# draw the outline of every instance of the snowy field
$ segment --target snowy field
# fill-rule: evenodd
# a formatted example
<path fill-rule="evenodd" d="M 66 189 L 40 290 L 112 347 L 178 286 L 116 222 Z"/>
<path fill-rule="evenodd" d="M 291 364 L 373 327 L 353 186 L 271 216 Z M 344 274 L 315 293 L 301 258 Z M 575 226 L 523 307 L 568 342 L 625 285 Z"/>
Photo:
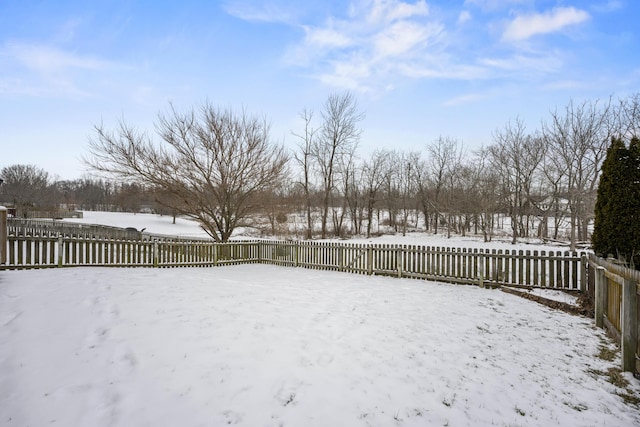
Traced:
<path fill-rule="evenodd" d="M 538 239 L 521 240 L 515 245 L 510 244 L 510 237 L 496 237 L 490 242 L 483 242 L 482 236 L 461 236 L 453 235 L 449 238 L 442 234 L 435 235 L 431 233 L 413 232 L 403 236 L 401 234 L 385 235 L 370 238 L 358 237 L 347 240 L 328 239 L 328 241 L 338 241 L 352 243 L 387 244 L 399 244 L 442 247 L 495 249 L 512 250 L 566 251 L 569 247 L 565 246 L 543 244 Z M 178 217 L 174 225 L 172 216 L 163 216 L 152 214 L 140 214 L 105 212 L 84 211 L 82 219 L 72 218 L 63 221 L 77 223 L 106 225 L 120 227 L 134 227 L 139 230 L 144 228 L 146 232 L 152 233 L 185 237 L 209 237 L 196 221 Z M 233 233 L 232 239 L 256 239 L 248 230 L 240 228 Z"/>
<path fill-rule="evenodd" d="M 640 394 L 638 383 L 629 373 L 623 376 L 630 384 L 624 389 L 612 385 L 604 373 L 619 366 L 619 358 L 608 362 L 595 356 L 604 348 L 615 349 L 600 329 L 595 329 L 590 319 L 569 315 L 500 291 L 406 279 L 383 278 L 261 265 L 247 265 L 212 268 L 155 269 L 81 268 L 0 272 L 0 426 L 217 426 L 222 425 L 263 426 L 629 426 L 640 425 L 640 408 L 624 402 L 618 394 Z"/>
<path fill-rule="evenodd" d="M 178 217 L 174 225 L 172 216 L 162 216 L 154 214 L 105 212 L 83 211 L 83 218 L 69 218 L 63 220 L 67 222 L 89 224 L 105 225 L 124 228 L 129 227 L 133 227 L 139 230 L 145 229 L 145 231 L 150 233 L 184 237 L 195 237 L 208 238 L 207 233 L 194 221 L 189 219 Z"/>

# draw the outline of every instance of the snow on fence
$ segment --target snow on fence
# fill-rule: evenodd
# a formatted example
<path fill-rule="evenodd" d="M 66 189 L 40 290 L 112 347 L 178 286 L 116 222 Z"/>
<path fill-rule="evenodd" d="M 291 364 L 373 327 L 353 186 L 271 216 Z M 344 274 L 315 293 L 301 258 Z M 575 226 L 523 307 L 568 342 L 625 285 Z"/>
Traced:
<path fill-rule="evenodd" d="M 594 276 L 595 286 L 595 318 L 596 326 L 605 328 L 609 333 L 621 346 L 622 360 L 622 367 L 623 371 L 640 372 L 639 366 L 640 344 L 638 338 L 638 330 L 640 326 L 640 321 L 638 317 L 640 300 L 638 296 L 640 292 L 640 271 L 635 270 L 624 267 L 590 254 L 589 259 L 589 264 L 595 272 Z"/>
<path fill-rule="evenodd" d="M 454 283 L 493 286 L 503 285 L 583 290 L 586 285 L 586 254 L 564 252 L 468 249 L 424 246 L 351 244 L 327 242 L 289 241 L 236 241 L 225 243 L 206 241 L 134 240 L 61 236 L 55 237 L 23 235 L 9 235 L 6 249 L 8 261 L 0 267 L 6 269 L 82 266 L 154 267 L 203 266 L 249 263 L 263 263 L 365 274 L 385 275 L 437 280 Z"/>

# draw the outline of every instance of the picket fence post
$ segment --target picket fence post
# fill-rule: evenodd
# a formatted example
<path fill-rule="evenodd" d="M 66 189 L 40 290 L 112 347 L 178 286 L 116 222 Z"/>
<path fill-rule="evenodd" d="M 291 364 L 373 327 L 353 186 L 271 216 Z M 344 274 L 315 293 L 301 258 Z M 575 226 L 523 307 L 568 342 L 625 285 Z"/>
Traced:
<path fill-rule="evenodd" d="M 0 206 L 0 265 L 6 264 L 7 256 L 7 244 L 8 234 L 7 225 L 8 210 L 5 206 Z"/>
<path fill-rule="evenodd" d="M 595 274 L 595 320 L 596 326 L 601 328 L 604 327 L 604 312 L 606 305 L 606 301 L 607 285 L 606 281 L 605 268 L 601 266 L 597 266 Z"/>
<path fill-rule="evenodd" d="M 637 314 L 637 283 L 631 279 L 624 278 L 622 293 L 621 322 L 621 336 L 622 370 L 625 371 L 635 372 L 636 364 L 635 355 L 637 347 L 638 341 Z"/>
<path fill-rule="evenodd" d="M 484 252 L 481 251 L 479 255 L 480 266 L 479 267 L 479 285 L 480 289 L 485 287 L 484 283 L 485 269 L 485 261 Z"/>
<path fill-rule="evenodd" d="M 157 239 L 154 239 L 153 246 L 153 265 L 154 267 L 158 267 L 159 261 L 159 247 Z"/>
<path fill-rule="evenodd" d="M 62 267 L 63 265 L 63 237 L 61 234 L 58 238 L 58 267 Z"/>

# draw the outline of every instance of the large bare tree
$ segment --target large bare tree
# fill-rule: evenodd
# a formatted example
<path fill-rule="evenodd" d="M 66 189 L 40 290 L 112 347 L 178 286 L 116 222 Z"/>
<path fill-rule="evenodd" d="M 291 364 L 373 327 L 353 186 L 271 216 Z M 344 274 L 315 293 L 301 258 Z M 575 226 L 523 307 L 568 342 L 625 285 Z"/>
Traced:
<path fill-rule="evenodd" d="M 332 194 L 335 189 L 337 175 L 341 164 L 345 164 L 344 159 L 354 155 L 362 132 L 358 125 L 365 115 L 359 111 L 356 99 L 349 91 L 341 94 L 331 94 L 326 101 L 321 113 L 323 121 L 319 137 L 315 139 L 313 153 L 316 160 L 319 173 L 322 184 L 322 201 L 321 228 L 322 238 L 327 238 L 327 222 L 330 206 L 332 202 Z"/>
<path fill-rule="evenodd" d="M 251 116 L 244 112 L 237 114 L 230 110 L 221 110 L 208 103 L 183 113 L 179 112 L 172 106 L 166 114 L 159 114 L 156 129 L 160 141 L 155 141 L 148 135 L 121 121 L 115 130 L 108 130 L 103 124 L 95 126 L 96 135 L 88 141 L 90 154 L 85 161 L 93 170 L 111 175 L 120 179 L 138 182 L 161 190 L 171 196 L 163 200 L 180 213 L 198 220 L 205 231 L 217 241 L 227 241 L 235 228 L 242 224 L 245 219 L 260 208 L 260 195 L 282 180 L 286 171 L 288 157 L 283 147 L 270 142 L 269 125 L 265 119 Z"/>

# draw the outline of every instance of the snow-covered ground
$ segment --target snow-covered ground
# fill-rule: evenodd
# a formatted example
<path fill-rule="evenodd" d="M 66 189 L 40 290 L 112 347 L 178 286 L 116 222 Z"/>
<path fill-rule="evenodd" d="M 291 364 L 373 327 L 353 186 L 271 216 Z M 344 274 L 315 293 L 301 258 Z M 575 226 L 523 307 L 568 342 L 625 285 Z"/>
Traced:
<path fill-rule="evenodd" d="M 619 366 L 619 360 L 606 361 L 596 357 L 603 346 L 615 353 L 615 346 L 591 320 L 559 312 L 503 292 L 422 281 L 352 275 L 260 265 L 202 269 L 117 269 L 95 268 L 0 272 L 0 424 L 9 425 L 127 426 L 132 425 L 364 425 L 637 425 L 640 421 L 640 408 L 623 402 L 619 394 L 640 396 L 640 384 L 630 375 L 624 374 L 629 384 L 624 390 L 611 384 L 604 373 Z M 136 228 L 159 234 L 206 237 L 196 222 L 154 215 L 86 212 L 81 222 Z M 352 242 L 534 250 L 559 250 L 555 247 L 521 243 L 515 247 L 503 241 L 486 244 L 475 237 L 447 237 L 413 232 L 407 236 L 385 236 Z M 540 295 L 553 298 L 547 290 Z"/>
<path fill-rule="evenodd" d="M 578 306 L 578 297 L 574 294 L 570 294 L 566 292 L 554 290 L 538 289 L 533 288 L 525 292 L 551 300 L 556 301 L 575 306 Z"/>
<path fill-rule="evenodd" d="M 213 268 L 155 269 L 81 268 L 0 272 L 0 424 L 8 426 L 43 425 L 86 426 L 212 426 L 232 424 L 248 426 L 424 426 L 431 425 L 472 426 L 486 425 L 509 426 L 627 426 L 640 425 L 640 409 L 625 402 L 615 393 L 640 395 L 638 381 L 625 373 L 630 384 L 625 391 L 611 384 L 602 373 L 619 365 L 619 359 L 608 362 L 596 357 L 601 347 L 613 348 L 611 341 L 586 318 L 566 314 L 499 291 L 414 280 L 364 276 L 262 265 L 244 265 Z"/>

